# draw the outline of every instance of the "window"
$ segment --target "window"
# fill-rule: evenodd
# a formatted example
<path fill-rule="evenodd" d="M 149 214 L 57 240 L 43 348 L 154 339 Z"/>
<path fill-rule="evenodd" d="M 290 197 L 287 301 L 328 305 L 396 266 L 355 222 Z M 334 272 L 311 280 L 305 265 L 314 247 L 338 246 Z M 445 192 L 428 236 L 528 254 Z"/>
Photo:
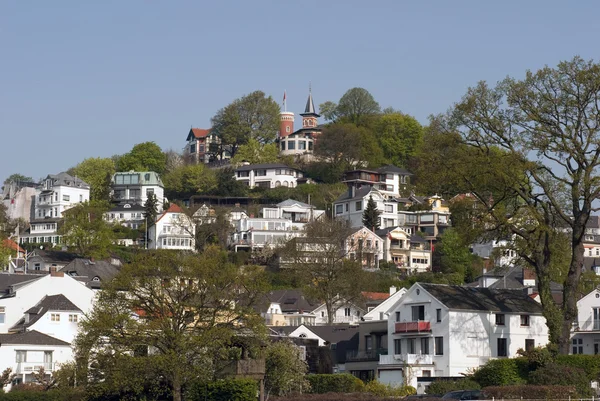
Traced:
<path fill-rule="evenodd" d="M 309 141 L 308 145 L 308 149 L 309 151 L 313 150 L 313 142 L 311 141 Z"/>
<path fill-rule="evenodd" d="M 367 351 L 371 351 L 373 348 L 373 338 L 369 335 L 367 336 L 365 336 L 365 348 Z"/>
<path fill-rule="evenodd" d="M 430 354 L 429 345 L 429 338 L 427 337 L 423 338 L 421 338 L 421 354 L 425 355 L 429 355 Z"/>
<path fill-rule="evenodd" d="M 395 314 L 395 320 L 396 322 L 400 322 L 401 316 L 401 315 L 400 311 L 396 311 Z"/>
<path fill-rule="evenodd" d="M 282 141 L 281 144 L 281 150 L 285 150 L 286 146 L 285 148 L 285 141 Z"/>
<path fill-rule="evenodd" d="M 583 354 L 583 343 L 582 338 L 577 338 L 579 339 L 573 339 L 572 342 L 573 346 L 572 348 L 573 354 Z"/>
<path fill-rule="evenodd" d="M 414 354 L 416 353 L 415 348 L 416 339 L 414 338 L 408 338 L 407 341 L 407 353 L 410 354 Z"/>
<path fill-rule="evenodd" d="M 505 324 L 505 315 L 503 314 L 496 314 L 495 317 L 495 324 L 500 326 L 504 326 Z"/>
<path fill-rule="evenodd" d="M 346 203 L 345 206 L 345 211 L 348 212 L 349 210 L 349 203 Z"/>
<path fill-rule="evenodd" d="M 507 345 L 507 339 L 505 338 L 498 338 L 497 341 L 497 356 L 500 357 L 506 357 L 508 356 Z"/>
<path fill-rule="evenodd" d="M 435 355 L 442 355 L 444 354 L 443 345 L 443 337 L 435 337 L 434 340 L 435 351 Z"/>
<path fill-rule="evenodd" d="M 50 317 L 51 317 L 51 321 L 54 322 L 59 322 L 60 320 L 60 314 L 56 313 L 52 313 Z"/>
<path fill-rule="evenodd" d="M 441 314 L 442 310 L 440 309 L 436 309 L 436 322 L 441 322 L 442 318 L 441 319 L 442 312 Z"/>
<path fill-rule="evenodd" d="M 424 305 L 420 305 L 416 306 L 412 306 L 411 308 L 412 312 L 412 321 L 417 321 L 426 319 L 425 318 L 425 309 Z"/>
<path fill-rule="evenodd" d="M 339 204 L 341 205 L 336 205 L 336 214 L 342 214 L 343 212 L 343 205 Z"/>
<path fill-rule="evenodd" d="M 520 315 L 520 325 L 523 326 L 529 326 L 530 324 L 530 319 L 529 315 Z"/>
<path fill-rule="evenodd" d="M 27 351 L 21 350 L 17 350 L 16 353 L 16 362 L 18 363 L 27 362 Z"/>
<path fill-rule="evenodd" d="M 69 322 L 78 322 L 78 315 L 73 314 L 69 314 Z"/>
<path fill-rule="evenodd" d="M 525 351 L 533 351 L 533 350 L 535 347 L 535 340 L 533 339 L 526 339 L 525 342 Z"/>
<path fill-rule="evenodd" d="M 394 353 L 395 355 L 399 355 L 402 353 L 401 344 L 401 339 L 394 339 Z"/>
<path fill-rule="evenodd" d="M 35 263 L 34 266 L 34 270 L 38 271 L 41 270 L 41 263 Z"/>
<path fill-rule="evenodd" d="M 154 194 L 154 190 L 153 188 L 149 188 L 147 189 L 146 190 L 146 196 L 149 197 Z"/>
<path fill-rule="evenodd" d="M 296 145 L 295 141 L 288 141 L 288 150 L 295 150 L 295 143 Z"/>
<path fill-rule="evenodd" d="M 355 210 L 358 211 L 362 210 L 362 201 L 357 201 L 355 204 Z"/>
<path fill-rule="evenodd" d="M 422 375 L 420 376 L 425 377 L 431 377 L 431 370 L 422 370 Z"/>
<path fill-rule="evenodd" d="M 298 141 L 298 149 L 301 150 L 306 150 L 306 141 Z"/>
<path fill-rule="evenodd" d="M 70 195 L 63 195 L 63 201 L 70 201 Z"/>
<path fill-rule="evenodd" d="M 83 196 L 81 193 L 79 196 L 79 202 L 83 202 Z"/>
<path fill-rule="evenodd" d="M 385 207 L 385 212 L 388 213 L 392 213 L 394 212 L 394 208 L 393 205 L 389 204 L 386 204 Z"/>
<path fill-rule="evenodd" d="M 255 170 L 255 175 L 258 176 L 266 176 L 266 172 L 267 173 L 266 169 L 262 169 L 258 170 Z"/>
<path fill-rule="evenodd" d="M 4 324 L 5 322 L 6 308 L 4 306 L 0 306 L 0 324 Z"/>
<path fill-rule="evenodd" d="M 349 308 L 345 308 L 344 311 L 346 317 L 351 316 L 351 309 Z"/>

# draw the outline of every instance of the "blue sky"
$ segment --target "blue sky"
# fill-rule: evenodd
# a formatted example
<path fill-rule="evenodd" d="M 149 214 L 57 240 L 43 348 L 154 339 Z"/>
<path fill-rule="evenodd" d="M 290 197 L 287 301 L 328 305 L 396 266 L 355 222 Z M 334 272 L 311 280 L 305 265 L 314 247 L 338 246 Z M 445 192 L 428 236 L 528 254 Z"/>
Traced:
<path fill-rule="evenodd" d="M 88 157 L 107 157 L 128 152 L 134 144 L 153 140 L 164 149 L 181 150 L 190 126 L 207 128 L 215 112 L 236 98 L 260 88 L 280 102 L 286 89 L 289 111 L 302 112 L 310 81 L 316 103 L 339 99 L 347 89 L 358 86 L 368 89 L 383 107 L 391 106 L 413 115 L 425 124 L 428 115 L 445 111 L 479 80 L 497 81 L 508 75 L 519 77 L 528 69 L 535 69 L 577 56 L 599 59 L 598 50 L 600 2 L 580 1 L 572 4 L 561 1 L 366 1 L 362 0 L 300 1 L 74 1 L 1 1 L 0 5 L 0 180 L 15 172 L 38 178 L 67 169 Z"/>

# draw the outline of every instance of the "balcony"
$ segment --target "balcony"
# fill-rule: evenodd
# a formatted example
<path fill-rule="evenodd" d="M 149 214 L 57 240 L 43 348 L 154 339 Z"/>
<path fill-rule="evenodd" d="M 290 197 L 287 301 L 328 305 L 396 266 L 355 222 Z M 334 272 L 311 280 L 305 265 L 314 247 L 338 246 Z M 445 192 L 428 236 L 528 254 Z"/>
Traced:
<path fill-rule="evenodd" d="M 379 360 L 379 365 L 401 365 L 405 364 L 412 365 L 433 365 L 433 355 L 417 354 L 397 354 L 395 355 L 380 355 Z"/>
<path fill-rule="evenodd" d="M 18 374 L 27 373 L 37 372 L 43 368 L 47 372 L 53 372 L 56 368 L 56 363 L 48 362 L 18 362 L 14 371 L 14 373 Z"/>
<path fill-rule="evenodd" d="M 395 334 L 403 334 L 407 333 L 412 334 L 418 334 L 420 333 L 427 334 L 431 333 L 431 325 L 429 321 L 425 321 L 419 320 L 420 321 L 408 322 L 399 322 L 395 323 Z"/>
<path fill-rule="evenodd" d="M 375 361 L 379 361 L 381 355 L 387 355 L 388 350 L 384 348 L 379 349 L 363 351 L 357 350 L 348 351 L 346 354 L 346 362 L 358 362 Z"/>

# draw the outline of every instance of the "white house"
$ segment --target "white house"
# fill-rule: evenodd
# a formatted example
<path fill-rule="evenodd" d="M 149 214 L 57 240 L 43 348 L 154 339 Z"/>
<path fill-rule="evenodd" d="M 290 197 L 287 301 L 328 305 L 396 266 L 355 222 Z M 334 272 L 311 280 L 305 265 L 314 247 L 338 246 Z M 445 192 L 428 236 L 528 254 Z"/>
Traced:
<path fill-rule="evenodd" d="M 65 172 L 62 172 L 56 175 L 49 175 L 40 184 L 37 188 L 34 200 L 33 214 L 30 221 L 30 227 L 27 232 L 21 234 L 20 239 L 20 243 L 51 243 L 54 245 L 61 243 L 61 237 L 58 233 L 58 226 L 63 216 L 63 212 L 80 203 L 89 201 L 89 185 L 77 177 L 73 177 Z"/>
<path fill-rule="evenodd" d="M 250 188 L 261 187 L 265 188 L 288 187 L 297 187 L 299 179 L 301 183 L 306 181 L 302 172 L 298 170 L 279 163 L 265 164 L 243 165 L 235 170 L 235 179 L 242 182 Z"/>
<path fill-rule="evenodd" d="M 395 199 L 387 197 L 382 191 L 373 188 L 369 186 L 364 186 L 357 188 L 349 185 L 349 189 L 336 200 L 333 205 L 334 211 L 334 217 L 344 219 L 349 221 L 352 227 L 363 227 L 362 221 L 364 210 L 367 206 L 367 203 L 371 197 L 376 204 L 377 208 L 380 212 L 380 228 L 394 227 L 398 226 L 398 203 Z"/>
<path fill-rule="evenodd" d="M 393 285 L 390 289 L 390 293 L 389 297 L 384 300 L 379 304 L 372 308 L 369 308 L 368 312 L 363 316 L 363 320 L 366 321 L 385 320 L 387 321 L 389 317 L 388 313 L 389 309 L 401 299 L 407 291 L 405 288 L 398 289 Z"/>
<path fill-rule="evenodd" d="M 409 384 L 417 388 L 417 377 L 459 377 L 471 369 L 482 365 L 491 359 L 516 356 L 518 348 L 529 349 L 548 343 L 548 331 L 541 305 L 521 290 L 503 290 L 419 283 L 415 283 L 400 300 L 389 309 L 388 330 L 388 355 L 381 355 L 378 371 L 378 378 L 381 382 L 393 385 Z"/>
<path fill-rule="evenodd" d="M 359 261 L 364 269 L 377 269 L 379 266 L 379 260 L 381 260 L 383 256 L 383 243 L 382 238 L 366 227 L 356 227 L 351 232 L 345 242 L 344 252 L 348 257 L 350 259 Z"/>
<path fill-rule="evenodd" d="M 73 353 L 69 343 L 34 330 L 12 334 L 0 334 L 0 372 L 10 367 L 15 375 L 16 373 L 15 383 L 26 383 L 35 381 L 33 373 L 38 372 L 43 368 L 47 375 L 50 375 L 59 368 L 62 363 L 71 362 Z M 4 390 L 10 390 L 11 385 L 8 385 Z"/>
<path fill-rule="evenodd" d="M 142 172 L 131 172 L 116 172 L 113 176 L 111 183 L 112 197 L 114 201 L 122 204 L 126 203 L 144 205 L 150 195 L 153 193 L 157 200 L 157 209 L 161 213 L 165 199 L 164 194 L 164 186 L 158 174 L 152 171 Z"/>
<path fill-rule="evenodd" d="M 61 272 L 52 272 L 46 275 L 0 274 L 0 333 L 8 333 L 31 313 L 36 315 L 46 310 L 40 318 L 52 320 L 51 315 L 45 315 L 49 308 L 64 308 L 54 304 L 55 298 L 48 298 L 40 308 L 40 303 L 47 297 L 62 295 L 81 312 L 87 313 L 91 310 L 95 297 L 95 292 L 83 283 Z M 74 337 L 77 329 L 69 325 L 69 317 L 65 315 L 55 320 L 51 333 L 65 338 Z M 37 312 L 31 309 L 38 306 Z M 73 315 L 80 312 L 71 311 Z M 35 327 L 42 328 L 43 324 Z M 74 306 L 68 305 L 67 309 Z M 65 330 L 71 334 L 65 334 Z"/>
<path fill-rule="evenodd" d="M 363 308 L 351 302 L 345 302 L 341 301 L 334 304 L 334 313 L 333 324 L 345 323 L 352 324 L 358 324 L 366 312 Z M 316 317 L 315 322 L 316 325 L 328 325 L 328 315 L 325 303 L 321 304 L 310 313 Z"/>
<path fill-rule="evenodd" d="M 196 225 L 190 217 L 176 204 L 171 204 L 168 209 L 159 215 L 155 223 L 148 228 L 149 249 L 169 249 L 186 250 L 195 251 L 195 239 Z"/>
<path fill-rule="evenodd" d="M 229 245 L 236 251 L 243 249 L 249 249 L 253 250 L 265 248 L 273 248 L 283 244 L 292 238 L 305 235 L 302 230 L 295 227 L 291 220 L 275 218 L 255 218 L 245 217 L 235 222 L 235 231 L 231 236 Z"/>
<path fill-rule="evenodd" d="M 577 302 L 577 308 L 578 312 L 577 321 L 575 322 L 571 340 L 571 354 L 581 354 L 596 355 L 600 354 L 600 290 L 595 289 Z"/>
<path fill-rule="evenodd" d="M 316 209 L 315 206 L 292 199 L 288 199 L 279 203 L 273 207 L 264 207 L 261 212 L 263 218 L 275 218 L 289 220 L 292 222 L 292 227 L 295 227 L 299 229 L 303 229 L 305 224 L 313 221 L 325 214 L 325 211 Z"/>

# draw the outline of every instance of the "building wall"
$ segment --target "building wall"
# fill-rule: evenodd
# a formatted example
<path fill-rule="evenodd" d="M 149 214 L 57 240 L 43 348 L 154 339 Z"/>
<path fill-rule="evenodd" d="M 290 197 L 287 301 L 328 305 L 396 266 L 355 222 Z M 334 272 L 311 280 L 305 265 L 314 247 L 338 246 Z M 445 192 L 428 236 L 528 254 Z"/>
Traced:
<path fill-rule="evenodd" d="M 49 311 L 43 315 L 40 319 L 28 328 L 28 330 L 35 330 L 48 335 L 70 343 L 74 340 L 78 332 L 79 326 L 78 324 L 84 316 L 81 312 L 75 311 Z M 58 321 L 56 320 L 56 316 L 59 316 Z"/>
<path fill-rule="evenodd" d="M 361 317 L 364 315 L 365 311 L 355 305 L 348 303 L 336 304 L 335 307 L 334 318 L 333 323 L 357 323 L 361 321 Z M 310 313 L 316 316 L 315 324 L 320 325 L 328 324 L 328 316 L 325 304 L 323 304 Z"/>
<path fill-rule="evenodd" d="M 253 188 L 257 186 L 263 186 L 268 188 L 285 187 L 290 187 L 292 188 L 297 186 L 297 178 L 302 177 L 302 174 L 296 170 L 289 168 L 270 168 L 266 169 L 256 169 L 240 171 L 236 171 L 235 176 L 236 180 L 240 181 L 249 186 L 249 188 Z M 265 170 L 265 174 L 257 173 L 257 171 L 262 171 Z"/>
<path fill-rule="evenodd" d="M 164 249 L 195 250 L 195 235 L 196 225 L 185 214 L 169 212 L 164 215 L 153 225 L 148 230 L 148 235 L 150 239 L 149 249 Z"/>

